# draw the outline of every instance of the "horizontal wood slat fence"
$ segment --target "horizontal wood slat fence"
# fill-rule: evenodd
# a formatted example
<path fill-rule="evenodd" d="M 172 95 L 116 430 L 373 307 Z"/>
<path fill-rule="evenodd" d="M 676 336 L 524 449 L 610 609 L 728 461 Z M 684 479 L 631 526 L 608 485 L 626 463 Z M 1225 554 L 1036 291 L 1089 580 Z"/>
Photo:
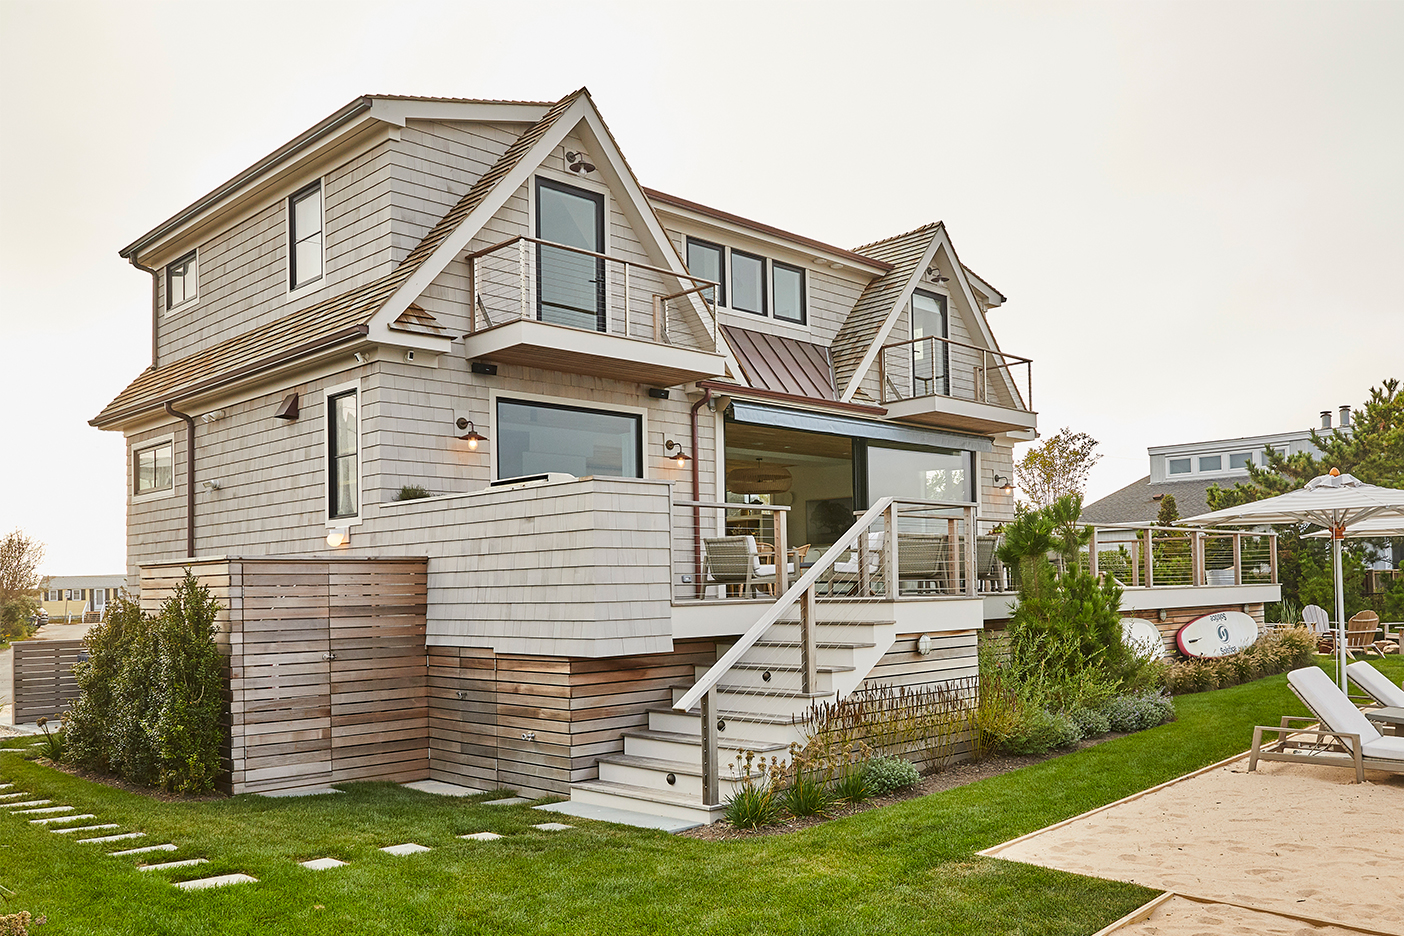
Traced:
<path fill-rule="evenodd" d="M 13 691 L 14 705 L 13 720 L 16 725 L 35 722 L 39 717 L 58 718 L 79 697 L 79 691 L 73 673 L 73 666 L 87 655 L 82 640 L 32 640 L 12 643 Z"/>
<path fill-rule="evenodd" d="M 218 641 L 228 661 L 228 702 L 229 746 L 223 754 L 227 773 L 222 788 L 231 793 L 288 791 L 356 780 L 412 781 L 429 778 L 429 732 L 426 647 L 427 559 L 301 559 L 211 559 L 187 564 L 221 604 Z M 187 563 L 143 567 L 141 599 L 144 608 L 154 612 L 182 580 Z"/>

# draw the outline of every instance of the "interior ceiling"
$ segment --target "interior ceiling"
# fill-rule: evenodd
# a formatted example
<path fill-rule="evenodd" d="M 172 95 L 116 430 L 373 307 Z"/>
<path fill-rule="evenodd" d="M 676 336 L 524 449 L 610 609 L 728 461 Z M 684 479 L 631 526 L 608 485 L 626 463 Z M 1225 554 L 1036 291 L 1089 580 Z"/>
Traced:
<path fill-rule="evenodd" d="M 766 462 L 789 465 L 834 460 L 851 460 L 851 440 L 845 437 L 737 423 L 727 423 L 725 445 L 728 468 L 746 464 L 753 464 L 756 457 L 764 458 Z"/>

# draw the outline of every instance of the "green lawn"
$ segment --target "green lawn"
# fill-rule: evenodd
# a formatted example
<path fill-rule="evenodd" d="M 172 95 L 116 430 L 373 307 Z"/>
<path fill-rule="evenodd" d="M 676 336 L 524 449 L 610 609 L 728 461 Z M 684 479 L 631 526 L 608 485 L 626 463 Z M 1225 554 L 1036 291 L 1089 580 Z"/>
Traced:
<path fill-rule="evenodd" d="M 794 833 L 739 842 L 713 843 L 575 820 L 575 830 L 545 834 L 529 826 L 561 818 L 522 807 L 490 807 L 408 791 L 388 784 L 354 784 L 342 795 L 270 800 L 248 795 L 218 802 L 167 804 L 79 780 L 8 753 L 0 754 L 0 781 L 98 815 L 97 820 L 147 832 L 146 843 L 176 842 L 180 851 L 120 859 L 0 813 L 0 882 L 17 896 L 0 902 L 0 913 L 27 909 L 51 920 L 38 934 L 409 933 L 895 933 L 1090 934 L 1151 897 L 1143 888 L 978 857 L 974 852 L 1122 797 L 1247 749 L 1253 725 L 1303 711 L 1279 675 L 1231 689 L 1179 698 L 1179 721 L 985 781 Z M 169 880 L 230 872 L 251 873 L 260 883 L 191 894 L 170 887 Z M 139 873 L 135 864 L 207 856 L 212 863 L 178 872 Z M 428 853 L 401 858 L 381 854 L 377 847 L 410 841 L 434 848 Z M 312 873 L 294 862 L 326 855 L 351 862 L 348 867 Z M 455 836 L 486 829 L 509 837 L 493 843 L 463 842 Z M 1394 657 L 1382 667 L 1397 681 L 1404 675 L 1404 661 Z"/>

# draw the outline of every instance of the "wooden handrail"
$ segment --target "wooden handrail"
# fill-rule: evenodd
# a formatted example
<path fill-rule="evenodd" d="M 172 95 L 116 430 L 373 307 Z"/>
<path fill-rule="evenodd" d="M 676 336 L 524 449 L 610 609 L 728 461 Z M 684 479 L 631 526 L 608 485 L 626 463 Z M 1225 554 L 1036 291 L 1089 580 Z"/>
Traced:
<path fill-rule="evenodd" d="M 721 283 L 683 272 L 641 263 L 623 258 L 525 235 L 519 235 L 466 255 L 462 258 L 469 262 L 520 242 L 533 243 L 618 263 L 681 279 L 688 279 L 699 285 L 695 288 L 719 287 Z M 664 298 L 673 298 L 687 293 L 685 292 Z"/>
<path fill-rule="evenodd" d="M 1013 360 L 1011 365 L 998 365 L 1002 367 L 1033 363 L 1032 359 L 1006 353 L 1001 351 L 984 348 L 952 339 L 935 336 L 923 336 L 915 338 L 894 342 L 883 345 L 883 350 L 926 341 L 939 341 L 946 344 L 995 355 Z"/>

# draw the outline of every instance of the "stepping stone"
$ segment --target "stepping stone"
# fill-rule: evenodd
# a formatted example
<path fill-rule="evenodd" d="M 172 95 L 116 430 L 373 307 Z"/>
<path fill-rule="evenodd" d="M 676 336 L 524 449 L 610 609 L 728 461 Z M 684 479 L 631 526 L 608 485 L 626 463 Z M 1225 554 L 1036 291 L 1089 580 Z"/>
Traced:
<path fill-rule="evenodd" d="M 70 815 L 53 816 L 42 818 L 29 820 L 30 824 L 43 825 L 41 824 L 59 823 L 89 819 L 96 818 L 94 814 L 72 814 Z"/>
<path fill-rule="evenodd" d="M 4 807 L 13 811 L 21 808 L 43 806 L 51 804 L 53 800 L 45 799 L 41 799 L 23 802 L 9 803 Z"/>
<path fill-rule="evenodd" d="M 257 879 L 243 873 L 236 873 L 207 878 L 173 882 L 174 886 L 186 890 L 199 890 L 241 883 L 256 883 Z"/>
<path fill-rule="evenodd" d="M 11 783 L 0 783 L 0 789 L 8 789 L 14 785 Z"/>
<path fill-rule="evenodd" d="M 406 843 L 400 845 L 384 847 L 380 849 L 383 852 L 394 855 L 407 855 L 431 850 L 430 848 L 414 843 Z"/>
<path fill-rule="evenodd" d="M 77 840 L 80 843 L 103 843 L 107 842 L 131 839 L 145 836 L 144 832 L 132 832 L 101 837 L 82 839 Z"/>
<path fill-rule="evenodd" d="M 533 801 L 524 797 L 511 797 L 490 801 L 483 803 L 483 805 L 496 806 L 506 806 L 524 804 Z"/>
<path fill-rule="evenodd" d="M 168 843 L 165 844 L 141 847 L 119 851 L 109 853 L 109 856 L 116 857 L 140 854 L 161 851 L 167 852 L 177 850 L 177 845 Z"/>
<path fill-rule="evenodd" d="M 20 798 L 31 794 L 22 791 L 17 792 L 0 794 L 0 800 L 6 800 Z M 9 786 L 7 783 L 5 786 Z"/>
<path fill-rule="evenodd" d="M 48 830 L 54 833 L 61 834 L 96 831 L 119 828 L 119 824 L 101 824 L 95 825 L 77 827 L 61 828 L 55 828 Z"/>
<path fill-rule="evenodd" d="M 13 811 L 13 814 L 19 815 L 32 814 L 45 814 L 65 812 L 72 812 L 75 808 L 71 806 L 56 806 L 54 807 L 45 807 Z"/>
<path fill-rule="evenodd" d="M 137 869 L 140 871 L 154 871 L 185 867 L 207 863 L 209 859 L 203 858 L 188 859 L 170 862 L 147 865 L 139 865 Z"/>
<path fill-rule="evenodd" d="M 544 831 L 560 831 L 574 828 L 573 826 L 561 823 L 551 822 L 533 825 L 533 827 Z"/>
<path fill-rule="evenodd" d="M 674 833 L 699 827 L 702 823 L 692 820 L 654 815 L 595 804 L 567 801 L 533 807 L 533 809 L 562 815 L 608 822 L 642 828 L 656 829 Z"/>
<path fill-rule="evenodd" d="M 326 857 L 300 862 L 300 866 L 313 870 L 324 870 L 347 865 L 347 863 L 334 858 Z"/>
<path fill-rule="evenodd" d="M 501 839 L 503 836 L 499 834 L 490 832 L 478 832 L 459 836 L 459 839 L 481 841 L 493 841 Z"/>
<path fill-rule="evenodd" d="M 463 797 L 481 794 L 487 791 L 434 780 L 424 780 L 401 784 L 405 788 L 438 795 L 458 797 Z"/>
<path fill-rule="evenodd" d="M 344 791 L 329 786 L 324 787 L 302 788 L 291 790 L 260 792 L 255 795 L 271 798 L 294 798 L 330 794 L 344 793 Z"/>

